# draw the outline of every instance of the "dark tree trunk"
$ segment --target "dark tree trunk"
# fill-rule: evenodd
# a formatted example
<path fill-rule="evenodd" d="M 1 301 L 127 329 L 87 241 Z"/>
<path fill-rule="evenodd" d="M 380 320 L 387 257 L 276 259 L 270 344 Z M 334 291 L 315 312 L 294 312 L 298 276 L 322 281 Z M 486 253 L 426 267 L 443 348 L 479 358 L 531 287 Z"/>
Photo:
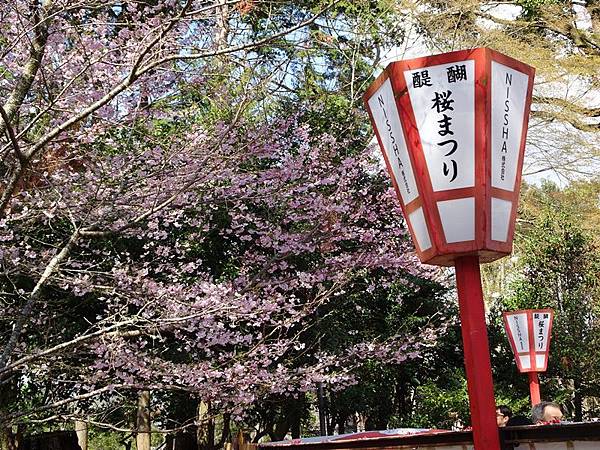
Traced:
<path fill-rule="evenodd" d="M 287 414 L 289 419 L 291 435 L 294 440 L 300 438 L 301 432 L 301 421 L 302 415 L 303 397 L 289 402 L 289 408 Z"/>
<path fill-rule="evenodd" d="M 0 450 L 17 450 L 12 431 L 8 428 L 3 426 L 0 430 Z"/>
<path fill-rule="evenodd" d="M 339 434 L 343 434 L 345 433 L 346 419 L 347 418 L 343 417 L 341 415 L 338 417 L 338 421 L 337 419 L 336 424 L 338 428 L 338 432 Z"/>
<path fill-rule="evenodd" d="M 225 443 L 228 439 L 230 436 L 230 430 L 231 416 L 229 413 L 225 413 L 222 417 L 222 424 L 221 435 L 219 441 L 216 446 L 218 449 L 224 448 Z"/>
<path fill-rule="evenodd" d="M 583 396 L 581 390 L 581 380 L 574 380 L 574 395 L 573 399 L 574 411 L 574 420 L 577 422 L 581 422 L 583 419 Z"/>
<path fill-rule="evenodd" d="M 291 434 L 293 439 L 299 439 L 301 436 L 301 428 L 300 419 L 299 417 L 295 417 L 292 424 L 291 429 Z"/>
<path fill-rule="evenodd" d="M 289 418 L 285 417 L 284 418 L 276 423 L 275 428 L 273 432 L 273 437 L 275 441 L 280 441 L 284 439 L 286 435 L 290 428 L 290 424 L 288 419 Z"/>

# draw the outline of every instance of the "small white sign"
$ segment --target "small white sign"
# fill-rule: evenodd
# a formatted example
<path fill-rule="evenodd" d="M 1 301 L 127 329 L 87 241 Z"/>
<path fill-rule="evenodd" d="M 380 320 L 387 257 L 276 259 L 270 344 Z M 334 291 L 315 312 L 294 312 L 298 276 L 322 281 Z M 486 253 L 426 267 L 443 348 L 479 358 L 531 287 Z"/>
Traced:
<path fill-rule="evenodd" d="M 391 82 L 388 78 L 383 84 L 368 101 L 369 107 L 386 155 L 393 172 L 393 176 L 399 189 L 405 206 L 419 196 L 414 174 L 400 121 L 399 115 L 394 96 L 391 86 Z"/>
<path fill-rule="evenodd" d="M 507 320 L 508 324 L 513 341 L 515 345 L 515 349 L 518 353 L 525 352 L 529 352 L 530 348 L 527 321 L 527 312 L 508 315 Z"/>
<path fill-rule="evenodd" d="M 431 180 L 433 191 L 441 191 L 474 186 L 475 175 L 474 162 L 474 152 L 475 134 L 474 130 L 475 116 L 474 60 L 468 60 L 406 71 L 404 75 L 421 142 L 422 147 Z"/>
<path fill-rule="evenodd" d="M 526 310 L 504 313 L 505 324 L 513 352 L 514 352 L 518 367 L 521 372 L 541 372 L 546 370 L 547 366 L 553 316 L 552 310 L 548 309 L 542 310 Z"/>

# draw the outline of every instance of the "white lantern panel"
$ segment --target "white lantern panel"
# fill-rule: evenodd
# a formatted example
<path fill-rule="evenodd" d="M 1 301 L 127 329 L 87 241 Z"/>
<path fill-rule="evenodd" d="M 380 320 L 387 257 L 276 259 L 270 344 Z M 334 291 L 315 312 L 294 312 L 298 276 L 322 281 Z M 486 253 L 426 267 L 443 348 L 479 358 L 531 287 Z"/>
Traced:
<path fill-rule="evenodd" d="M 472 196 L 467 198 L 456 199 L 436 202 L 441 220 L 446 242 L 451 243 L 469 241 L 475 240 L 475 200 Z"/>
<path fill-rule="evenodd" d="M 512 207 L 512 202 L 505 200 L 492 197 L 491 202 L 491 220 L 492 224 L 491 229 L 491 240 L 497 241 L 506 242 L 508 238 L 508 233 Z"/>
<path fill-rule="evenodd" d="M 534 312 L 533 315 L 533 331 L 535 346 L 535 351 L 541 352 L 542 351 L 546 351 L 548 347 L 549 336 L 549 332 L 551 316 L 549 312 Z"/>
<path fill-rule="evenodd" d="M 418 246 L 421 251 L 425 251 L 431 247 L 431 242 L 425 219 L 423 209 L 419 208 L 409 214 L 409 220 L 413 230 L 416 241 Z"/>
<path fill-rule="evenodd" d="M 400 121 L 399 115 L 394 96 L 391 86 L 391 82 L 388 78 L 379 89 L 370 98 L 368 102 L 379 136 L 383 145 L 383 151 L 385 152 L 393 173 L 393 176 L 399 189 L 403 201 L 405 205 L 418 197 L 418 190 L 416 185 L 412 166 L 410 160 Z"/>
<path fill-rule="evenodd" d="M 521 364 L 521 368 L 524 369 L 531 369 L 531 363 L 530 356 L 528 355 L 519 355 L 519 359 Z"/>
<path fill-rule="evenodd" d="M 535 357 L 536 359 L 536 368 L 541 370 L 542 369 L 544 368 L 546 359 L 546 355 L 544 354 L 540 355 L 538 354 L 537 353 Z"/>
<path fill-rule="evenodd" d="M 507 320 L 509 327 L 510 333 L 516 348 L 515 349 L 517 353 L 525 352 L 529 352 L 530 348 L 527 321 L 527 313 L 519 313 L 517 314 L 512 314 L 507 316 Z"/>
<path fill-rule="evenodd" d="M 474 60 L 456 62 L 406 71 L 404 74 L 433 190 L 440 191 L 474 186 L 475 174 L 474 163 L 475 117 Z"/>
<path fill-rule="evenodd" d="M 502 64 L 492 61 L 492 76 L 491 89 L 492 93 L 491 116 L 491 186 L 509 191 L 514 192 L 521 140 L 523 133 L 524 110 L 527 96 L 528 76 Z"/>

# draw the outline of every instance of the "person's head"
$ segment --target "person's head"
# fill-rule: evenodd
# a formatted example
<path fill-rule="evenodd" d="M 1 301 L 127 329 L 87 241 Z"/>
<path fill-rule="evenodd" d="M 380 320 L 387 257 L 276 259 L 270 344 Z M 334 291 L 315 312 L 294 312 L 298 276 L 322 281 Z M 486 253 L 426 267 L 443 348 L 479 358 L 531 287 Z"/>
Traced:
<path fill-rule="evenodd" d="M 521 415 L 517 415 L 512 417 L 511 417 L 507 424 L 505 425 L 508 427 L 515 426 L 519 426 L 532 425 L 532 423 L 531 419 Z"/>
<path fill-rule="evenodd" d="M 508 406 L 504 405 L 499 405 L 496 409 L 496 413 L 497 425 L 500 427 L 504 427 L 512 416 L 512 412 L 510 408 Z"/>
<path fill-rule="evenodd" d="M 532 409 L 532 419 L 533 423 L 552 422 L 558 422 L 562 420 L 563 414 L 559 405 L 552 402 L 542 401 L 534 406 Z"/>

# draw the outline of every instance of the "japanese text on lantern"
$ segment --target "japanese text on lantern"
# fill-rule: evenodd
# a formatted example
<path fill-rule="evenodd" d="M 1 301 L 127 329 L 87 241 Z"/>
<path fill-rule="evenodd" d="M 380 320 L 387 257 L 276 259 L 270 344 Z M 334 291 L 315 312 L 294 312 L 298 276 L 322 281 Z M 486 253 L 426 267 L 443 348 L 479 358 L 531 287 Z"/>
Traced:
<path fill-rule="evenodd" d="M 409 203 L 419 196 L 411 163 L 403 133 L 396 103 L 389 78 L 382 85 L 368 101 L 370 110 L 384 151 L 391 168 L 392 174 L 404 203 Z"/>
<path fill-rule="evenodd" d="M 516 316 L 513 317 L 514 321 L 515 331 L 516 331 L 515 338 L 516 343 L 518 343 L 518 349 L 521 351 L 527 350 L 524 346 L 523 336 L 521 328 L 519 325 L 519 318 Z"/>
<path fill-rule="evenodd" d="M 386 136 L 389 140 L 391 145 L 391 150 L 398 161 L 398 165 L 401 173 L 401 180 L 396 181 L 401 182 L 407 194 L 411 194 L 411 188 L 408 183 L 407 179 L 406 174 L 400 153 L 397 140 L 394 134 L 388 115 L 386 105 L 383 94 L 379 94 L 377 97 L 377 101 L 385 119 L 385 130 Z"/>
<path fill-rule="evenodd" d="M 518 313 L 516 314 L 511 314 L 508 318 L 507 324 L 508 323 L 515 347 L 515 350 L 520 353 L 523 352 L 529 352 L 530 348 L 527 321 L 527 313 Z"/>
<path fill-rule="evenodd" d="M 432 100 L 434 104 L 433 106 L 442 117 L 438 122 L 439 126 L 438 133 L 441 137 L 445 137 L 449 135 L 455 135 L 451 129 L 452 121 L 452 116 L 448 114 L 455 109 L 451 105 L 455 101 L 451 99 L 452 91 L 449 90 L 445 92 L 435 92 L 435 96 Z M 443 161 L 443 173 L 446 177 L 450 176 L 449 182 L 452 183 L 456 179 L 458 172 L 458 167 L 455 159 L 450 159 L 450 161 Z M 450 150 L 443 157 L 451 157 L 456 151 L 458 147 L 458 142 L 454 139 L 447 139 L 437 143 L 438 146 L 443 148 L 444 153 L 448 149 Z"/>
<path fill-rule="evenodd" d="M 469 60 L 458 63 L 447 64 L 420 69 L 404 71 L 416 123 L 434 191 L 453 189 L 474 186 L 474 62 Z"/>
<path fill-rule="evenodd" d="M 519 151 L 522 143 L 524 112 L 527 94 L 528 76 L 509 67 L 493 61 L 492 66 L 492 108 L 491 135 L 492 141 L 491 174 L 492 186 L 509 191 L 513 191 L 517 174 Z"/>
<path fill-rule="evenodd" d="M 536 351 L 545 351 L 547 347 L 548 337 L 549 333 L 550 313 L 534 313 L 533 316 L 534 333 L 535 339 L 535 347 Z"/>

